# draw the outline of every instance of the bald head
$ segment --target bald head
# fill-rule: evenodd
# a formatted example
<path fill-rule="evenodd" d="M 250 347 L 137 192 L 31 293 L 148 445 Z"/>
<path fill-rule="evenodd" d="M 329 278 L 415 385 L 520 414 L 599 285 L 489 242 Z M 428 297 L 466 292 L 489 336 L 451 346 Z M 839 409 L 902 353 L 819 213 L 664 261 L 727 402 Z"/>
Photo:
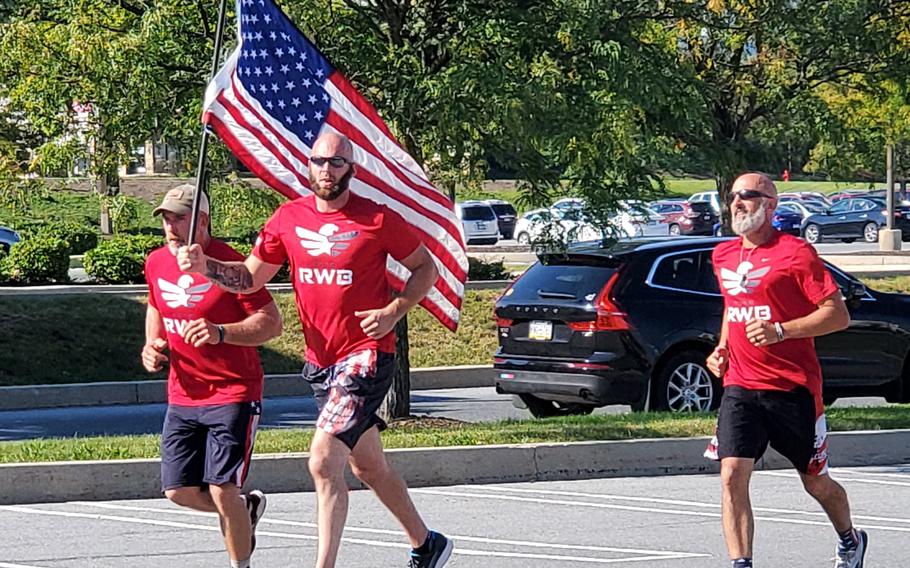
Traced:
<path fill-rule="evenodd" d="M 312 156 L 329 157 L 338 156 L 344 158 L 350 162 L 353 162 L 353 148 L 349 139 L 345 136 L 329 132 L 326 132 L 318 137 L 312 148 Z"/>
<path fill-rule="evenodd" d="M 731 191 L 735 193 L 744 190 L 756 190 L 764 194 L 772 199 L 776 202 L 777 198 L 777 188 L 771 179 L 765 174 L 754 172 L 751 172 L 740 175 L 734 182 Z"/>

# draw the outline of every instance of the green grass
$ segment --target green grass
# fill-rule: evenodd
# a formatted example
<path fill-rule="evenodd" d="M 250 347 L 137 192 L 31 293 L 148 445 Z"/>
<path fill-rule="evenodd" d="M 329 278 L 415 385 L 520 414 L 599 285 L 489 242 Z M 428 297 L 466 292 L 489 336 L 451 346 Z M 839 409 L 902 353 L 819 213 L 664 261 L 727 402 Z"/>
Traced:
<path fill-rule="evenodd" d="M 427 427 L 418 420 L 395 425 L 382 434 L 384 445 L 389 448 L 433 447 L 565 442 L 706 436 L 714 432 L 715 414 L 677 415 L 665 413 L 630 413 L 617 415 L 578 416 L 540 420 L 510 420 L 472 424 L 466 423 Z M 53 439 L 43 439 L 0 443 L 0 463 L 18 463 L 54 461 L 153 458 L 159 457 L 159 436 L 155 435 Z M 902 429 L 910 427 L 910 404 L 885 407 L 828 409 L 828 430 L 835 431 Z M 262 429 L 256 436 L 256 454 L 282 454 L 307 451 L 312 435 L 312 429 Z"/>
<path fill-rule="evenodd" d="M 50 190 L 46 194 L 33 196 L 25 209 L 13 205 L 0 203 L 0 224 L 9 226 L 18 230 L 24 222 L 28 224 L 67 221 L 97 228 L 100 222 L 100 201 L 93 193 L 64 190 Z M 129 230 L 136 232 L 161 231 L 160 221 L 152 215 L 153 205 L 141 199 L 130 197 L 126 198 L 136 206 L 136 224 Z"/>
<path fill-rule="evenodd" d="M 0 386 L 153 379 L 165 378 L 163 373 L 149 375 L 140 366 L 139 353 L 144 340 L 145 299 L 86 294 L 65 296 L 0 296 Z M 496 346 L 495 326 L 491 317 L 493 302 L 501 292 L 497 290 L 467 291 L 463 307 L 462 322 L 456 335 L 449 332 L 420 307 L 409 315 L 410 358 L 412 367 L 490 363 Z M 292 293 L 282 293 L 274 295 L 285 320 L 285 333 L 260 349 L 264 369 L 269 373 L 292 373 L 301 369 L 304 343 Z"/>

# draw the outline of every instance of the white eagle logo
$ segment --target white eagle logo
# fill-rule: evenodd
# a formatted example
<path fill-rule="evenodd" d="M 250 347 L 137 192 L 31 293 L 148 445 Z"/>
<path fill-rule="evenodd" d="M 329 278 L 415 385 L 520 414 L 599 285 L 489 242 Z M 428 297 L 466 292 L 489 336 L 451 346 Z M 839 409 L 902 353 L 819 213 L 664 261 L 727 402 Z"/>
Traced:
<path fill-rule="evenodd" d="M 334 234 L 340 229 L 337 225 L 330 223 L 324 225 L 316 232 L 297 226 L 296 231 L 297 236 L 301 238 L 300 244 L 311 256 L 317 256 L 325 254 L 333 256 L 338 256 L 341 252 L 349 247 L 350 243 L 344 241 L 349 241 L 356 237 L 359 233 L 358 231 L 351 231 L 339 234 Z"/>
<path fill-rule="evenodd" d="M 750 261 L 745 261 L 740 263 L 735 272 L 725 268 L 721 268 L 722 285 L 732 297 L 741 293 L 750 293 L 760 282 L 762 277 L 768 273 L 771 267 L 767 266 L 763 268 L 752 270 L 753 265 Z"/>
<path fill-rule="evenodd" d="M 166 301 L 167 305 L 172 308 L 183 307 L 192 308 L 203 299 L 203 295 L 212 287 L 212 282 L 206 282 L 192 287 L 194 279 L 190 274 L 183 274 L 175 284 L 161 278 L 158 279 L 158 285 L 161 290 L 162 299 Z"/>

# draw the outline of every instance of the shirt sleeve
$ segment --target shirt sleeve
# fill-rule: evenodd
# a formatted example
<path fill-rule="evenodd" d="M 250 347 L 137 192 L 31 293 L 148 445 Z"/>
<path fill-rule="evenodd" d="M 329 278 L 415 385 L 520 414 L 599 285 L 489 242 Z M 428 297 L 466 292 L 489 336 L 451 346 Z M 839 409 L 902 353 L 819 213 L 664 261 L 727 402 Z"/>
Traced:
<path fill-rule="evenodd" d="M 158 308 L 155 290 L 155 286 L 152 279 L 150 269 L 150 262 L 152 258 L 151 254 L 145 259 L 144 269 L 144 273 L 148 287 L 148 305 L 157 310 Z"/>
<path fill-rule="evenodd" d="M 264 286 L 255 292 L 248 294 L 238 294 L 237 299 L 238 301 L 247 313 L 251 313 L 262 308 L 274 301 L 271 295 Z"/>
<path fill-rule="evenodd" d="M 276 265 L 282 265 L 288 258 L 287 251 L 282 241 L 280 232 L 281 228 L 280 218 L 284 208 L 279 208 L 266 223 L 262 230 L 261 230 L 251 253 L 265 263 Z"/>
<path fill-rule="evenodd" d="M 839 288 L 834 279 L 813 247 L 806 244 L 797 248 L 790 266 L 791 271 L 805 297 L 813 304 L 818 304 L 824 299 L 837 292 Z"/>
<path fill-rule="evenodd" d="M 395 259 L 400 261 L 406 258 L 415 252 L 422 243 L 415 234 L 414 229 L 399 215 L 390 209 L 386 208 L 383 218 L 383 232 L 384 240 L 387 252 Z"/>

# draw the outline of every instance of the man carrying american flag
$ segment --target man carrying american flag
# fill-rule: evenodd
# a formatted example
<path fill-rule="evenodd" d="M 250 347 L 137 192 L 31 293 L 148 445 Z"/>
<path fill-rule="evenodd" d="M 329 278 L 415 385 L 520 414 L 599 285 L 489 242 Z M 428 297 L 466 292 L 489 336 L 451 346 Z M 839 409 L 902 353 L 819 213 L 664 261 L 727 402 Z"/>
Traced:
<path fill-rule="evenodd" d="M 467 272 L 463 235 L 450 200 L 430 183 L 424 171 L 399 145 L 377 113 L 270 0 L 238 0 L 239 44 L 207 90 L 203 118 L 252 172 L 291 200 L 280 207 L 265 225 L 250 256 L 243 262 L 224 262 L 205 256 L 196 244 L 177 253 L 181 270 L 203 274 L 225 290 L 248 292 L 262 288 L 288 260 L 290 264 L 296 300 L 306 341 L 305 379 L 311 383 L 320 412 L 310 450 L 309 467 L 317 489 L 319 542 L 316 567 L 334 567 L 349 505 L 343 473 L 346 461 L 401 523 L 412 546 L 409 567 L 438 568 L 445 565 L 452 551 L 452 541 L 428 529 L 416 510 L 402 478 L 386 463 L 379 432 L 386 425 L 376 414 L 391 385 L 395 367 L 395 325 L 418 302 L 451 330 L 457 328 Z"/>

